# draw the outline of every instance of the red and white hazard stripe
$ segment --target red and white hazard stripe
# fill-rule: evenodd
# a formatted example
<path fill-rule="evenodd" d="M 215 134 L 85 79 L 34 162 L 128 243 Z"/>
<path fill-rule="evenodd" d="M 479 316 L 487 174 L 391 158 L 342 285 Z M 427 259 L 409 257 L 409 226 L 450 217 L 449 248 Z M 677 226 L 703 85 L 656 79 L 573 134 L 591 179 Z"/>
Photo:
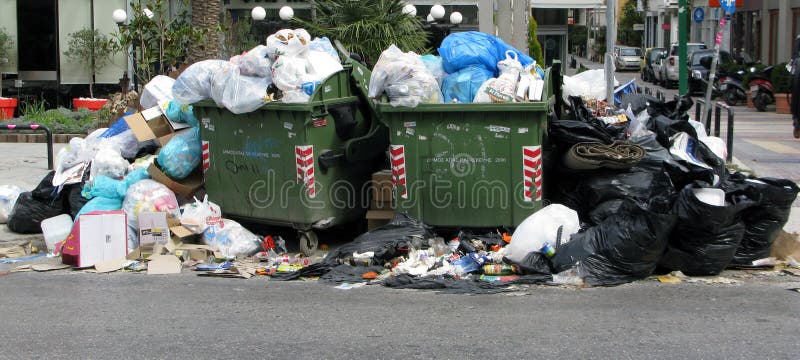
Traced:
<path fill-rule="evenodd" d="M 207 141 L 202 141 L 202 164 L 203 172 L 205 173 L 210 167 L 210 159 L 209 142 Z"/>
<path fill-rule="evenodd" d="M 542 199 L 542 155 L 541 146 L 523 146 L 523 165 L 524 201 L 529 202 L 534 200 L 539 201 Z"/>
<path fill-rule="evenodd" d="M 305 185 L 309 198 L 315 198 L 315 183 L 314 164 L 313 145 L 307 145 L 305 146 L 295 146 L 297 177 L 297 182 Z"/>
<path fill-rule="evenodd" d="M 408 193 L 406 183 L 406 169 L 404 145 L 391 145 L 390 153 L 391 159 L 392 181 L 393 186 L 396 188 L 400 187 L 400 197 L 404 199 L 408 199 Z"/>

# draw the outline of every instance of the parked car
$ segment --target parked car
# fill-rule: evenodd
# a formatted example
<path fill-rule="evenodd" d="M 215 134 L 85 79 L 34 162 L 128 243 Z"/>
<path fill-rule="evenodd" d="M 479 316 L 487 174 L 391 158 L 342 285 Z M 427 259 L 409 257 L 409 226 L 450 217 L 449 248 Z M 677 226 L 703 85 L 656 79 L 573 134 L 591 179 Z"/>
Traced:
<path fill-rule="evenodd" d="M 652 75 L 653 75 L 652 79 L 652 83 L 660 85 L 664 84 L 665 76 L 664 66 L 666 62 L 667 54 L 666 49 L 664 52 L 658 54 L 653 62 L 651 66 L 653 71 Z"/>
<path fill-rule="evenodd" d="M 648 82 L 655 82 L 654 62 L 662 55 L 666 54 L 666 49 L 662 48 L 648 48 L 645 52 L 643 58 L 641 62 L 641 77 L 643 81 Z"/>
<path fill-rule="evenodd" d="M 672 44 L 662 67 L 663 76 L 662 81 L 664 88 L 670 88 L 679 81 L 679 67 L 681 63 L 678 53 L 678 44 Z M 687 56 L 691 58 L 692 53 L 698 50 L 706 50 L 707 46 L 702 43 L 687 43 Z"/>
<path fill-rule="evenodd" d="M 714 50 L 699 50 L 692 53 L 689 64 L 689 89 L 690 93 L 705 93 L 710 71 L 711 60 L 714 55 Z M 733 64 L 733 57 L 727 51 L 720 51 L 717 69 L 717 78 L 719 80 L 720 69 Z M 714 84 L 716 90 L 719 90 L 718 80 Z"/>
<path fill-rule="evenodd" d="M 640 48 L 630 47 L 617 47 L 614 53 L 615 61 L 615 67 L 619 70 L 639 70 L 641 66 L 642 56 L 642 52 Z"/>

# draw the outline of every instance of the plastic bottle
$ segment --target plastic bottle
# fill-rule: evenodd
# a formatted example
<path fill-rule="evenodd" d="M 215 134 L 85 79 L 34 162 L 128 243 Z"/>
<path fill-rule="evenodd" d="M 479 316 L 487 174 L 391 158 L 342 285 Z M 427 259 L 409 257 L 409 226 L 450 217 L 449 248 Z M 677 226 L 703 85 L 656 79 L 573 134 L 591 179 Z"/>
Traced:
<path fill-rule="evenodd" d="M 445 244 L 444 239 L 440 237 L 437 237 L 429 240 L 429 244 L 430 248 L 434 251 L 435 256 L 442 256 L 446 255 L 450 253 L 450 248 Z"/>

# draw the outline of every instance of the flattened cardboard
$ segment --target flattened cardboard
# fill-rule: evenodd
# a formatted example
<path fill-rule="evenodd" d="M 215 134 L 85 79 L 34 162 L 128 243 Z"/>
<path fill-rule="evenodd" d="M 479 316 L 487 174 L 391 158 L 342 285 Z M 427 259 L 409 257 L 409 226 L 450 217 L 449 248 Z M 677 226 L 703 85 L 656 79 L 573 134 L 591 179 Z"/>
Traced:
<path fill-rule="evenodd" d="M 151 275 L 172 274 L 177 274 L 181 272 L 182 264 L 180 260 L 176 256 L 172 255 L 153 255 L 148 263 L 147 275 Z"/>
<path fill-rule="evenodd" d="M 186 178 L 179 181 L 172 180 L 159 168 L 156 162 L 153 162 L 148 168 L 148 172 L 153 180 L 163 184 L 173 191 L 177 195 L 188 198 L 200 189 L 204 184 L 204 180 L 202 172 L 199 166 Z"/>
<path fill-rule="evenodd" d="M 127 263 L 129 259 L 123 258 L 118 258 L 120 259 L 115 259 L 96 264 L 95 263 L 95 268 L 98 273 L 106 273 L 116 271 L 122 269 Z"/>

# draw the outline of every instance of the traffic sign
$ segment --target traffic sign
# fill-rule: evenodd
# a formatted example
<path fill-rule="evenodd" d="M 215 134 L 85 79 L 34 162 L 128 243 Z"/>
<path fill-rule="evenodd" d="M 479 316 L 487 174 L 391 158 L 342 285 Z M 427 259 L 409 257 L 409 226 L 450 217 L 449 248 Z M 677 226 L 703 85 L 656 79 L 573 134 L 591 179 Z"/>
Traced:
<path fill-rule="evenodd" d="M 732 14 L 735 12 L 736 8 L 736 0 L 720 0 L 720 4 L 723 9 L 728 13 Z"/>
<path fill-rule="evenodd" d="M 704 20 L 705 14 L 705 12 L 703 8 L 698 8 L 695 8 L 692 15 L 695 22 L 700 23 Z"/>

